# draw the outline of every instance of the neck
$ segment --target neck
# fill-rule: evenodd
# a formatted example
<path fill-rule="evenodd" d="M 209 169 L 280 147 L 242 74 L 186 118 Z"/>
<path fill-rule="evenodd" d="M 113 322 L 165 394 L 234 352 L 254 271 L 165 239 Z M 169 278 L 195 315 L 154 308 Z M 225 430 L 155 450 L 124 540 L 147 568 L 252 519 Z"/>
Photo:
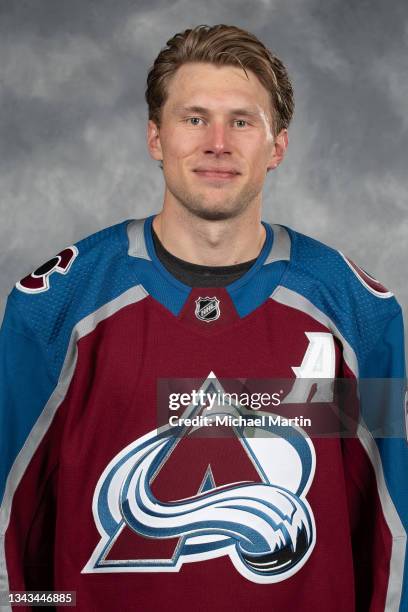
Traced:
<path fill-rule="evenodd" d="M 265 239 L 265 230 L 261 222 L 260 208 L 256 211 L 245 211 L 242 215 L 229 219 L 210 221 L 195 216 L 183 207 L 176 208 L 164 206 L 161 212 L 154 218 L 153 225 L 155 231 L 164 248 L 179 259 L 203 266 L 227 266 L 245 262 L 258 257 Z"/>

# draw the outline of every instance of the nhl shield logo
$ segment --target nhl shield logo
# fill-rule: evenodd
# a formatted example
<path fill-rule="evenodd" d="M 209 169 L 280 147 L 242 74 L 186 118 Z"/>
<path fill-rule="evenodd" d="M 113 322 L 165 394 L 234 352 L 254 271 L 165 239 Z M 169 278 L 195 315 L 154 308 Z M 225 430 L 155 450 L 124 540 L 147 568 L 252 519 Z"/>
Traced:
<path fill-rule="evenodd" d="M 220 301 L 215 297 L 200 297 L 195 301 L 196 305 L 195 314 L 198 319 L 209 323 L 216 320 L 220 317 Z"/>

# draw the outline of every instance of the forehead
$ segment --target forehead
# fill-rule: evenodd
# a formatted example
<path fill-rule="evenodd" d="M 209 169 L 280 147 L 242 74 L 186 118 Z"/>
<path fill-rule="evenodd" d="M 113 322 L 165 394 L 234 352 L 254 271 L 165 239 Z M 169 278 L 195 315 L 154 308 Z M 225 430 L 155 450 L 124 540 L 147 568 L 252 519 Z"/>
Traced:
<path fill-rule="evenodd" d="M 187 103 L 199 105 L 215 110 L 225 105 L 241 106 L 251 104 L 263 110 L 270 110 L 270 95 L 253 72 L 246 69 L 248 77 L 240 66 L 219 66 L 207 63 L 196 62 L 184 64 L 180 67 L 168 83 L 166 106 L 172 109 Z"/>

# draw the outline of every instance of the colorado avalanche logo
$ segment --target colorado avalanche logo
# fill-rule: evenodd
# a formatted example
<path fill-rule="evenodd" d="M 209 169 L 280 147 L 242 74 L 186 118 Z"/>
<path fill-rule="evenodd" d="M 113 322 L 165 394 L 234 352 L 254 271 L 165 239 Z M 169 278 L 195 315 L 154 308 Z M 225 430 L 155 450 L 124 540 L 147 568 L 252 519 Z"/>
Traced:
<path fill-rule="evenodd" d="M 49 277 L 55 272 L 62 274 L 67 274 L 78 254 L 77 246 L 73 245 L 66 248 L 38 268 L 33 272 L 16 283 L 16 287 L 20 290 L 26 293 L 39 293 L 48 290 L 50 286 L 49 281 Z"/>
<path fill-rule="evenodd" d="M 252 435 L 247 435 L 245 426 L 235 433 L 233 443 L 238 445 L 254 475 L 251 481 L 246 479 L 245 471 L 240 472 L 245 478 L 218 487 L 213 475 L 211 463 L 203 472 L 201 485 L 195 495 L 163 501 L 153 491 L 156 480 L 177 451 L 177 445 L 192 432 L 184 428 L 167 426 L 159 430 L 155 430 L 134 441 L 115 456 L 103 472 L 96 486 L 93 503 L 94 521 L 102 537 L 81 573 L 114 572 L 178 572 L 184 563 L 201 561 L 228 555 L 237 571 L 250 581 L 257 583 L 274 583 L 288 578 L 302 567 L 312 552 L 316 538 L 313 514 L 306 498 L 315 471 L 315 451 L 311 441 L 299 427 L 263 427 L 260 438 L 251 426 Z M 215 413 L 254 417 L 253 411 L 231 404 L 215 408 Z M 127 541 L 135 547 L 123 558 L 118 558 L 124 546 L 118 546 L 112 559 L 112 551 L 125 532 Z M 202 388 L 223 390 L 215 376 L 211 373 Z M 182 417 L 195 417 L 203 408 L 194 404 L 187 407 Z M 168 553 L 158 557 L 157 551 Z M 149 554 L 138 555 L 139 550 Z"/>
<path fill-rule="evenodd" d="M 196 305 L 195 314 L 198 319 L 209 323 L 216 320 L 220 317 L 220 301 L 215 297 L 209 298 L 211 297 L 200 297 L 195 301 Z"/>

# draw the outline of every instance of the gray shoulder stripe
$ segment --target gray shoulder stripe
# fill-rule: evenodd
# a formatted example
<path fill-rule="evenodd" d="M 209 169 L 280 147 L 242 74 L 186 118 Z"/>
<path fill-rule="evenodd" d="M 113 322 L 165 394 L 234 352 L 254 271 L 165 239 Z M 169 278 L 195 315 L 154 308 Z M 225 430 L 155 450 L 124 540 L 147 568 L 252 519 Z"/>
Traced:
<path fill-rule="evenodd" d="M 129 222 L 127 226 L 127 231 L 129 244 L 128 255 L 135 257 L 142 258 L 147 260 L 151 260 L 146 248 L 144 236 L 144 227 L 145 219 L 137 219 Z"/>
<path fill-rule="evenodd" d="M 66 355 L 57 385 L 43 409 L 15 460 L 10 471 L 6 482 L 5 491 L 0 508 L 0 591 L 7 591 L 9 587 L 5 553 L 5 533 L 9 524 L 12 501 L 17 488 L 34 454 L 48 430 L 59 407 L 65 398 L 75 371 L 78 353 L 77 346 L 78 340 L 91 332 L 101 321 L 106 319 L 126 306 L 144 299 L 148 294 L 141 284 L 132 287 L 111 301 L 87 316 L 76 324 L 71 333 Z M 11 612 L 11 606 L 3 609 Z"/>
<path fill-rule="evenodd" d="M 77 341 L 94 330 L 98 323 L 108 318 L 126 306 L 140 301 L 149 295 L 142 285 L 136 285 L 121 294 L 116 298 L 105 304 L 94 312 L 87 316 L 76 324 L 72 332 L 76 337 L 72 339 L 72 334 L 71 337 L 71 341 L 75 342 Z"/>
<path fill-rule="evenodd" d="M 283 227 L 277 224 L 270 224 L 273 232 L 273 244 L 270 252 L 267 258 L 263 264 L 266 265 L 276 261 L 285 260 L 290 260 L 291 244 L 291 240 L 287 230 Z"/>
<path fill-rule="evenodd" d="M 357 378 L 358 376 L 358 362 L 354 351 L 350 345 L 329 317 L 306 298 L 302 295 L 292 290 L 282 286 L 278 286 L 270 297 L 274 300 L 285 305 L 292 307 L 307 314 L 332 331 L 334 336 L 340 340 L 343 346 L 343 356 L 348 366 Z"/>
<path fill-rule="evenodd" d="M 371 462 L 375 473 L 378 492 L 385 520 L 391 533 L 393 541 L 391 554 L 389 578 L 386 601 L 384 612 L 394 612 L 399 609 L 402 590 L 402 578 L 404 571 L 407 535 L 389 492 L 385 480 L 381 458 L 376 442 L 361 417 L 357 431 L 357 435 Z M 282 286 L 278 286 L 270 297 L 271 299 L 304 312 L 327 327 L 342 342 L 344 360 L 357 379 L 359 374 L 357 357 L 353 349 L 329 317 L 306 298 L 300 294 Z"/>

